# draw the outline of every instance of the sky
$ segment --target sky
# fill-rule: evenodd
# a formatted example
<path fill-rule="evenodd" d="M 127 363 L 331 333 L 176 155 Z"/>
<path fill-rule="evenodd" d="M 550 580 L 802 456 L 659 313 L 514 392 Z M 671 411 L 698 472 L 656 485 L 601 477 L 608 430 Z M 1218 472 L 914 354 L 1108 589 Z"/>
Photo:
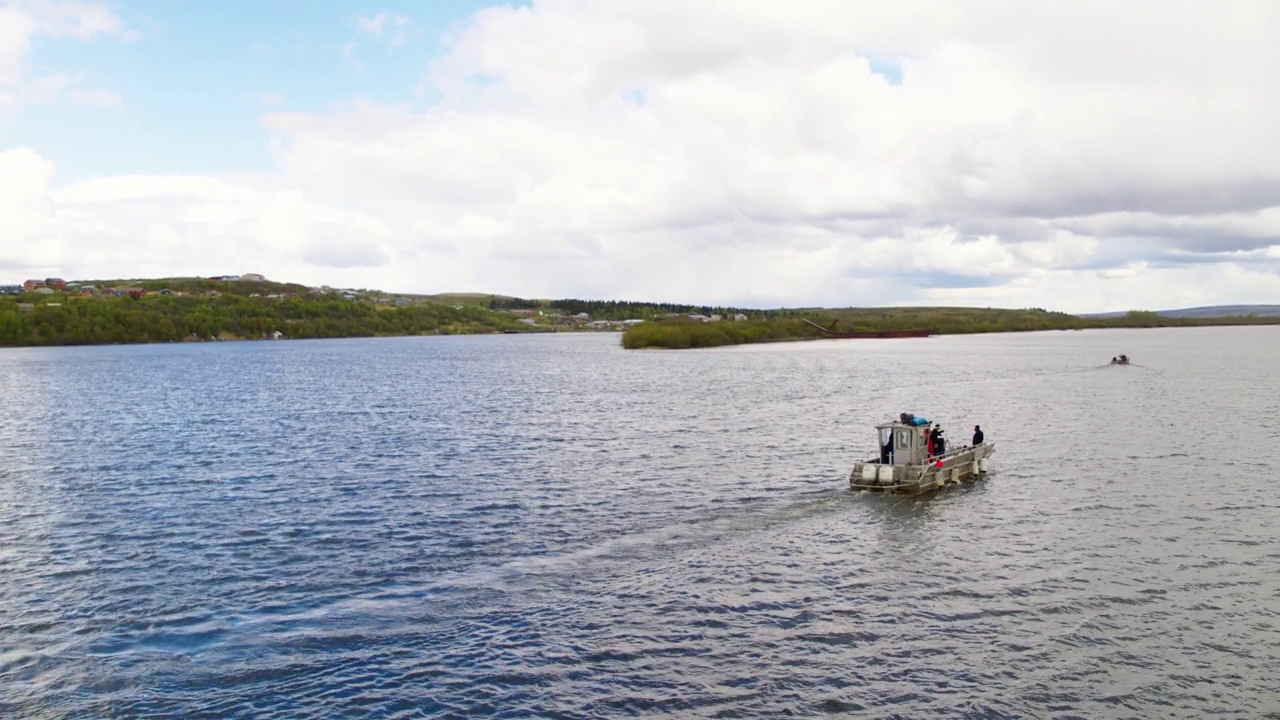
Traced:
<path fill-rule="evenodd" d="M 1083 312 L 1280 301 L 1280 4 L 1269 0 L 1126 2 L 771 0 L 536 0 L 509 4 L 448 0 L 392 3 L 294 0 L 0 0 L 0 284 L 53 276 L 78 279 L 262 273 L 275 280 L 416 293 L 471 292 L 762 307 L 932 305 L 1039 308 Z"/>

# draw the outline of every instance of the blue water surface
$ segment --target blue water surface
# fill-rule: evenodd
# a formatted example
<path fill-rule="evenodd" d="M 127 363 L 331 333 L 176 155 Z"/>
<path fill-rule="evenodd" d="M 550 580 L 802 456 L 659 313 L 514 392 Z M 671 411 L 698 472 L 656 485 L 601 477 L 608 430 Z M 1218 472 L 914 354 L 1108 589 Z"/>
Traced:
<path fill-rule="evenodd" d="M 1275 454 L 1280 395 L 1272 354 L 1279 328 L 1211 328 L 808 342 L 683 351 L 624 351 L 610 334 L 412 338 L 0 350 L 0 716 L 18 718 L 816 717 L 1014 718 L 1280 717 L 1280 521 Z M 998 448 L 989 478 L 927 497 L 854 495 L 846 487 L 851 463 L 875 449 L 873 424 L 903 411 L 924 414 L 962 442 L 977 422 Z M 1135 365 L 1107 366 L 1122 351 Z"/>

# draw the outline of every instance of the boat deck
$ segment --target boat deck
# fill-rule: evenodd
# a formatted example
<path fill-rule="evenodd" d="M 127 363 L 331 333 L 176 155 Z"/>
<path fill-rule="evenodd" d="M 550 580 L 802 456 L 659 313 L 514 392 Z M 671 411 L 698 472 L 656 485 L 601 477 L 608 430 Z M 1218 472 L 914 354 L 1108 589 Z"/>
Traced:
<path fill-rule="evenodd" d="M 987 442 L 977 446 L 966 446 L 950 450 L 939 456 L 931 457 L 927 463 L 889 464 L 881 463 L 878 457 L 855 464 L 849 478 L 850 488 L 858 491 L 888 493 L 904 493 L 911 494 L 929 491 L 953 484 L 959 484 L 977 479 L 987 473 L 987 460 L 995 451 L 995 443 Z"/>

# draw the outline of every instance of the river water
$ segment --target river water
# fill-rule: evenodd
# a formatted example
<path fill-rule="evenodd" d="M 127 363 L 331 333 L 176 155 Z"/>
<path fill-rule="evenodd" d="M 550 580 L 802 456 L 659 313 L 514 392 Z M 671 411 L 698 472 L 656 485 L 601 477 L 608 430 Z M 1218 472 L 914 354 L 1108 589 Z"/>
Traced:
<path fill-rule="evenodd" d="M 459 337 L 0 350 L 0 716 L 18 718 L 595 717 L 1160 718 L 1280 716 L 1280 521 L 1275 455 L 1280 424 L 1280 382 L 1273 367 L 1280 327 L 1063 332 L 776 344 L 687 351 L 622 351 L 616 334 Z M 852 495 L 846 485 L 852 461 L 874 450 L 874 423 L 904 411 L 938 420 L 956 443 L 978 422 L 998 449 L 987 479 L 925 497 Z M 1128 368 L 1105 364 L 1119 352 L 1134 359 Z"/>

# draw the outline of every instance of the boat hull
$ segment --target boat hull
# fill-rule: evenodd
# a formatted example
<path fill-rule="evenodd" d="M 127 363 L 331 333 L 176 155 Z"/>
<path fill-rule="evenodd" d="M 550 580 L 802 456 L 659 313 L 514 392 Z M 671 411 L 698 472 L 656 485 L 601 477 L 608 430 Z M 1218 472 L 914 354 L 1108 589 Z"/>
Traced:
<path fill-rule="evenodd" d="M 855 463 L 849 477 L 850 488 L 855 491 L 887 493 L 914 494 L 932 491 L 950 485 L 958 485 L 978 479 L 988 473 L 988 460 L 995 451 L 994 443 L 989 442 L 976 446 L 968 446 L 950 451 L 926 464 L 888 465 L 872 460 Z"/>

